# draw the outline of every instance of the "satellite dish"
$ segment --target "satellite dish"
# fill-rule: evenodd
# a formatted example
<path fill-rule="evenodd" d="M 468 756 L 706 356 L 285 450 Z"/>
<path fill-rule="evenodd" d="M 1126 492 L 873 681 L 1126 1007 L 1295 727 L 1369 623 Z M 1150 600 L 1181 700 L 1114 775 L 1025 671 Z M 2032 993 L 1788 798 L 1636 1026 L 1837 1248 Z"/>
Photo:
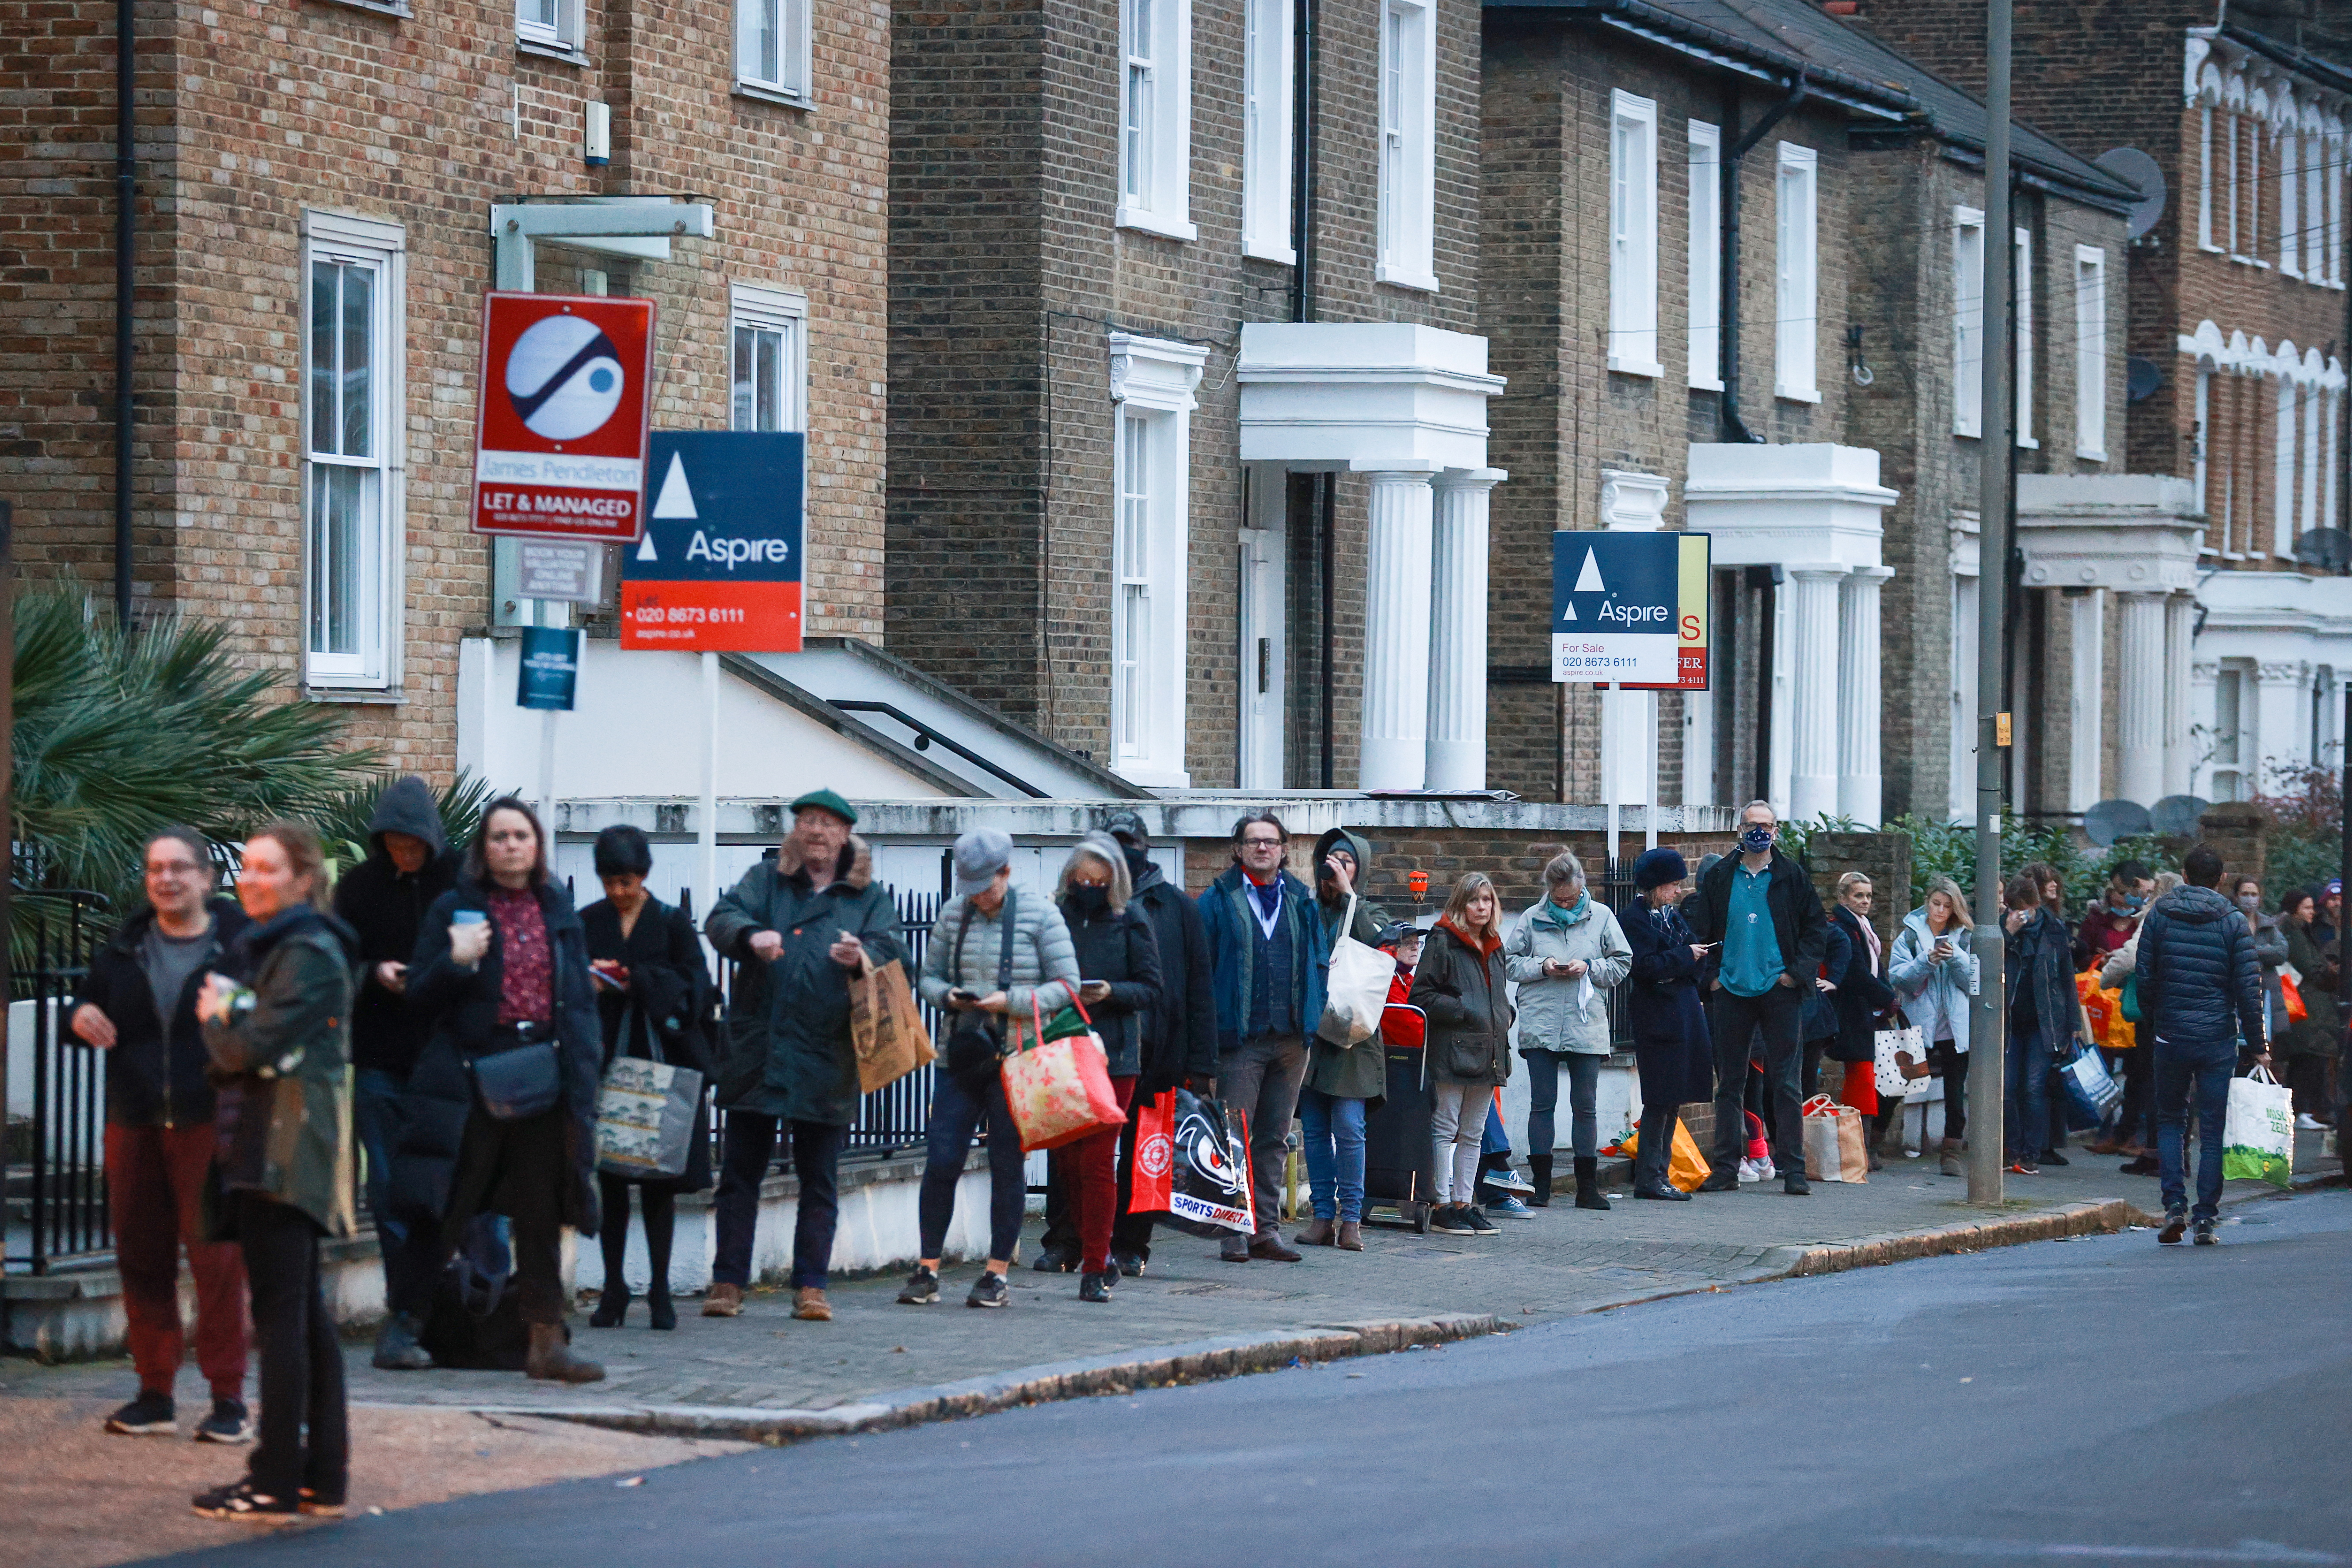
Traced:
<path fill-rule="evenodd" d="M 2134 147 L 2119 147 L 2102 154 L 2095 161 L 2098 167 L 2138 189 L 2141 198 L 2130 207 L 2127 217 L 2127 239 L 2136 240 L 2149 233 L 2163 216 L 2167 202 L 2167 185 L 2160 167 L 2149 154 Z"/>
<path fill-rule="evenodd" d="M 2128 403 L 2136 404 L 2147 400 L 2161 388 L 2163 380 L 2160 369 L 2154 362 L 2137 355 L 2127 356 L 2126 391 Z"/>
<path fill-rule="evenodd" d="M 2163 797 L 2149 809 L 2148 815 L 2155 833 L 2166 837 L 2189 837 L 2197 834 L 2201 817 L 2211 803 L 2189 795 L 2176 795 Z"/>
<path fill-rule="evenodd" d="M 2293 554 L 2297 562 L 2328 574 L 2340 573 L 2352 564 L 2352 534 L 2336 528 L 2320 528 L 2306 531 L 2297 539 Z"/>
<path fill-rule="evenodd" d="M 2107 848 L 2124 837 L 2147 836 L 2152 829 L 2149 811 L 2135 802 L 2123 799 L 2109 799 L 2095 804 L 2084 814 L 2084 830 L 2094 845 Z"/>

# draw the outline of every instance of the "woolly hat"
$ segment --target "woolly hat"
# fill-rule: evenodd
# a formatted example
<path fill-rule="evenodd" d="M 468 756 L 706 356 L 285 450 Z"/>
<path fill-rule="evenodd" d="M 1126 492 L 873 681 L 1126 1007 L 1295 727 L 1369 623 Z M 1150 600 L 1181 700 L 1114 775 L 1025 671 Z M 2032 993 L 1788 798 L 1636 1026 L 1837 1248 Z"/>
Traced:
<path fill-rule="evenodd" d="M 1637 891 L 1645 892 L 1657 887 L 1681 881 L 1688 876 L 1688 869 L 1683 856 L 1675 849 L 1662 846 L 1645 850 L 1636 859 L 1633 868 L 1633 880 Z"/>

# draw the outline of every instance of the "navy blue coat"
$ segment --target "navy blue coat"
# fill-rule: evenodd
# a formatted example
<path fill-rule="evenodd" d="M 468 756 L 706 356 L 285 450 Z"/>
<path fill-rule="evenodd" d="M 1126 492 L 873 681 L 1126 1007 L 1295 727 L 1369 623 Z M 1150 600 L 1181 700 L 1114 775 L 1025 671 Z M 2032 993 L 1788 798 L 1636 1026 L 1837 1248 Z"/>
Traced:
<path fill-rule="evenodd" d="M 2240 1033 L 2250 1047 L 2259 1049 L 2265 1038 L 2262 990 L 2252 935 L 2242 911 L 2213 889 L 2184 885 L 2161 897 L 2141 924 L 2135 970 L 2143 1031 L 2174 1047 L 2226 1046 Z"/>
<path fill-rule="evenodd" d="M 1849 1063 L 1875 1059 L 1875 1033 L 1885 1026 L 1885 1015 L 1898 1000 L 1884 974 L 1884 959 L 1877 973 L 1872 972 L 1868 944 L 1859 917 L 1842 902 L 1830 909 L 1832 926 L 1846 935 L 1851 956 L 1842 974 L 1833 971 L 1831 976 L 1840 989 L 1832 995 L 1839 1020 L 1838 1038 L 1828 1053 L 1832 1059 Z"/>
<path fill-rule="evenodd" d="M 1713 1095 L 1713 1052 L 1699 986 L 1704 963 L 1689 951 L 1695 940 L 1677 909 L 1650 910 L 1637 904 L 1623 913 L 1622 923 L 1633 956 L 1626 998 L 1644 1105 L 1685 1104 L 1710 1100 Z"/>

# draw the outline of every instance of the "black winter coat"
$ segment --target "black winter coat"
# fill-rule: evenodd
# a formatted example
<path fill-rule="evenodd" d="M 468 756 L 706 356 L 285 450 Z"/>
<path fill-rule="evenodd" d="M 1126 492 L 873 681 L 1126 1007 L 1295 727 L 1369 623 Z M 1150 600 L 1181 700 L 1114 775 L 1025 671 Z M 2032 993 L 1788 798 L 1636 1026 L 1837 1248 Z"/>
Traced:
<path fill-rule="evenodd" d="M 209 1058 L 194 1009 L 207 971 L 217 967 L 227 944 L 250 922 L 235 900 L 217 897 L 206 904 L 214 922 L 211 946 L 172 1003 L 168 1033 L 140 959 L 140 948 L 156 918 L 152 908 L 141 907 L 93 953 L 79 992 L 65 1005 L 67 1021 L 83 1005 L 96 1005 L 115 1026 L 117 1042 L 105 1055 L 107 1121 L 116 1126 L 197 1126 L 215 1120 L 216 1097 L 207 1076 Z M 68 1028 L 65 1037 L 86 1045 Z"/>
<path fill-rule="evenodd" d="M 1713 1051 L 1699 985 L 1706 965 L 1689 951 L 1695 940 L 1677 908 L 1653 910 L 1636 904 L 1620 921 L 1633 955 L 1626 1000 L 1644 1105 L 1685 1104 L 1707 1100 L 1713 1097 Z"/>
<path fill-rule="evenodd" d="M 407 1077 L 430 1035 L 431 1020 L 412 1009 L 405 994 L 388 990 L 378 982 L 374 968 L 383 962 L 408 963 L 415 952 L 424 917 L 436 900 L 457 884 L 461 857 L 446 847 L 440 816 L 430 790 L 422 779 L 404 775 L 384 789 L 370 822 L 369 855 L 337 879 L 331 911 L 358 935 L 362 970 L 352 1020 L 353 1066 Z M 401 873 L 385 849 L 383 835 L 397 831 L 426 841 L 433 852 L 425 866 L 414 875 Z"/>
<path fill-rule="evenodd" d="M 1832 1059 L 1849 1063 L 1875 1060 L 1875 1034 L 1885 1026 L 1885 1015 L 1898 1000 L 1884 974 L 1885 962 L 1882 956 L 1877 973 L 1873 973 L 1868 937 L 1864 933 L 1861 917 L 1841 903 L 1830 908 L 1832 924 L 1845 933 L 1852 954 L 1842 975 L 1832 975 L 1839 987 L 1834 998 L 1839 1022 L 1837 1039 L 1830 1053 Z"/>
<path fill-rule="evenodd" d="M 391 1206 L 395 1217 L 443 1224 L 452 1233 L 473 1215 L 449 1213 L 452 1184 L 466 1124 L 477 1109 L 470 1061 L 496 1045 L 502 963 L 494 921 L 489 948 L 475 970 L 467 970 L 452 962 L 448 931 L 457 910 L 488 910 L 486 889 L 463 878 L 427 910 L 407 978 L 410 1005 L 431 1022 L 431 1034 L 409 1080 L 403 1104 L 404 1124 L 393 1163 Z M 570 1178 L 563 1187 L 562 1222 L 589 1236 L 598 1229 L 594 1135 L 603 1042 L 580 917 L 563 886 L 550 880 L 537 889 L 553 962 L 553 1018 L 562 1083 L 562 1101 L 551 1114 L 566 1118 L 565 1144 Z"/>
<path fill-rule="evenodd" d="M 1769 864 L 1767 899 L 1785 973 L 1801 993 L 1808 991 L 1823 958 L 1827 942 L 1827 916 L 1813 883 L 1798 862 L 1774 849 Z M 1698 943 L 1719 943 L 1725 937 L 1732 880 L 1741 857 L 1737 852 L 1722 858 L 1699 878 L 1695 892 L 1679 906 Z M 1719 948 L 1709 959 L 1707 979 L 1713 981 L 1722 955 Z"/>
<path fill-rule="evenodd" d="M 2004 932 L 2004 1004 L 2013 1009 L 2022 986 L 2030 986 L 2037 1026 L 2043 1042 L 2060 1059 L 2071 1059 L 2078 1034 L 2079 998 L 2071 964 L 2074 942 L 2063 921 L 2042 909 L 2036 909 L 2034 918 L 2015 932 Z"/>
<path fill-rule="evenodd" d="M 1188 1078 L 1210 1079 L 1217 1072 L 1218 1041 L 1207 937 L 1198 906 L 1182 889 L 1168 882 L 1157 866 L 1148 866 L 1136 877 L 1129 909 L 1140 910 L 1152 928 L 1162 971 L 1160 994 L 1145 1022 L 1142 1069 L 1137 1089 L 1138 1100 L 1151 1098 Z"/>
<path fill-rule="evenodd" d="M 1143 1056 L 1144 1017 L 1161 994 L 1163 980 L 1157 940 L 1150 921 L 1132 900 L 1119 911 L 1089 919 L 1066 899 L 1058 905 L 1069 933 L 1080 979 L 1109 983 L 1110 994 L 1101 1002 L 1085 1005 L 1106 1047 L 1109 1075 L 1140 1077 Z"/>
<path fill-rule="evenodd" d="M 1801 1037 L 1808 1042 L 1821 1040 L 1834 1043 L 1841 1027 L 1835 992 L 1822 993 L 1814 980 L 1807 980 L 1802 1008 Z M 1852 943 L 1847 932 L 1833 921 L 1825 923 L 1825 949 L 1818 977 L 1830 980 L 1832 984 L 1839 984 L 1852 960 Z"/>
<path fill-rule="evenodd" d="M 711 1184 L 709 1126 L 709 1078 L 711 1065 L 710 1033 L 715 995 L 695 925 L 682 910 L 648 896 L 631 931 L 624 938 L 618 910 L 608 900 L 599 900 L 580 911 L 588 960 L 617 960 L 630 973 L 625 992 L 593 982 L 602 1031 L 602 1067 L 608 1068 L 618 1055 L 654 1060 L 657 1041 L 659 1060 L 702 1073 L 705 1080 L 687 1169 L 677 1178 L 629 1178 L 638 1184 L 681 1192 L 698 1192 Z"/>
<path fill-rule="evenodd" d="M 2174 1047 L 2225 1046 L 2241 1034 L 2248 1044 L 2258 1047 L 2264 1037 L 2263 997 L 2252 939 L 2241 910 L 2213 889 L 2184 885 L 2159 898 L 2141 926 L 2135 968 L 2142 1037 L 2155 1037 Z"/>
<path fill-rule="evenodd" d="M 1441 919 L 1431 931 L 1413 977 L 1409 1001 L 1427 1016 L 1426 1064 L 1429 1079 L 1435 1082 L 1502 1085 L 1511 1072 L 1508 1037 L 1517 1015 L 1507 996 L 1500 940 L 1483 952 L 1467 942 L 1449 921 Z"/>

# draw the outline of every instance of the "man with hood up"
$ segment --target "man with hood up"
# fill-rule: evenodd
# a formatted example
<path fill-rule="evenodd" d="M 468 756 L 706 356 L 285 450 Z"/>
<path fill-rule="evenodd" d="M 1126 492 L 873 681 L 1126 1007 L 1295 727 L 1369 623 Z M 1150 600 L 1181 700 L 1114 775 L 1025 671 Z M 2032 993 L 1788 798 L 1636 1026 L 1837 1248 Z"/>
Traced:
<path fill-rule="evenodd" d="M 2218 892 L 2223 862 L 2215 849 L 2200 844 L 2189 851 L 2182 865 L 2183 885 L 2159 898 L 2140 926 L 2135 969 L 2142 1039 L 2153 1039 L 2161 1192 L 2167 1217 L 2158 1240 L 2176 1245 L 2193 1221 L 2196 1245 L 2213 1245 L 2223 1178 L 2224 1134 L 2229 1083 L 2238 1064 L 2238 1039 L 2268 1060 L 2262 989 L 2252 934 L 2242 912 Z M 2192 1094 L 2200 1133 L 2197 1196 L 2193 1211 L 2187 1205 L 2185 1133 Z"/>
<path fill-rule="evenodd" d="M 402 1101 L 414 1067 L 430 1032 L 430 1020 L 412 1015 L 406 997 L 406 973 L 425 911 L 457 882 L 459 857 L 447 847 L 437 803 L 425 779 L 404 774 L 384 788 L 370 818 L 368 857 L 337 879 L 332 912 L 359 935 L 362 973 L 351 1019 L 354 1073 L 353 1132 L 364 1158 L 365 1187 L 386 1262 L 388 1299 L 391 1265 L 403 1227 L 388 1215 L 392 1153 L 398 1142 Z M 394 1318 L 388 1316 L 373 1358 L 378 1366 L 415 1369 L 432 1364 Z"/>

